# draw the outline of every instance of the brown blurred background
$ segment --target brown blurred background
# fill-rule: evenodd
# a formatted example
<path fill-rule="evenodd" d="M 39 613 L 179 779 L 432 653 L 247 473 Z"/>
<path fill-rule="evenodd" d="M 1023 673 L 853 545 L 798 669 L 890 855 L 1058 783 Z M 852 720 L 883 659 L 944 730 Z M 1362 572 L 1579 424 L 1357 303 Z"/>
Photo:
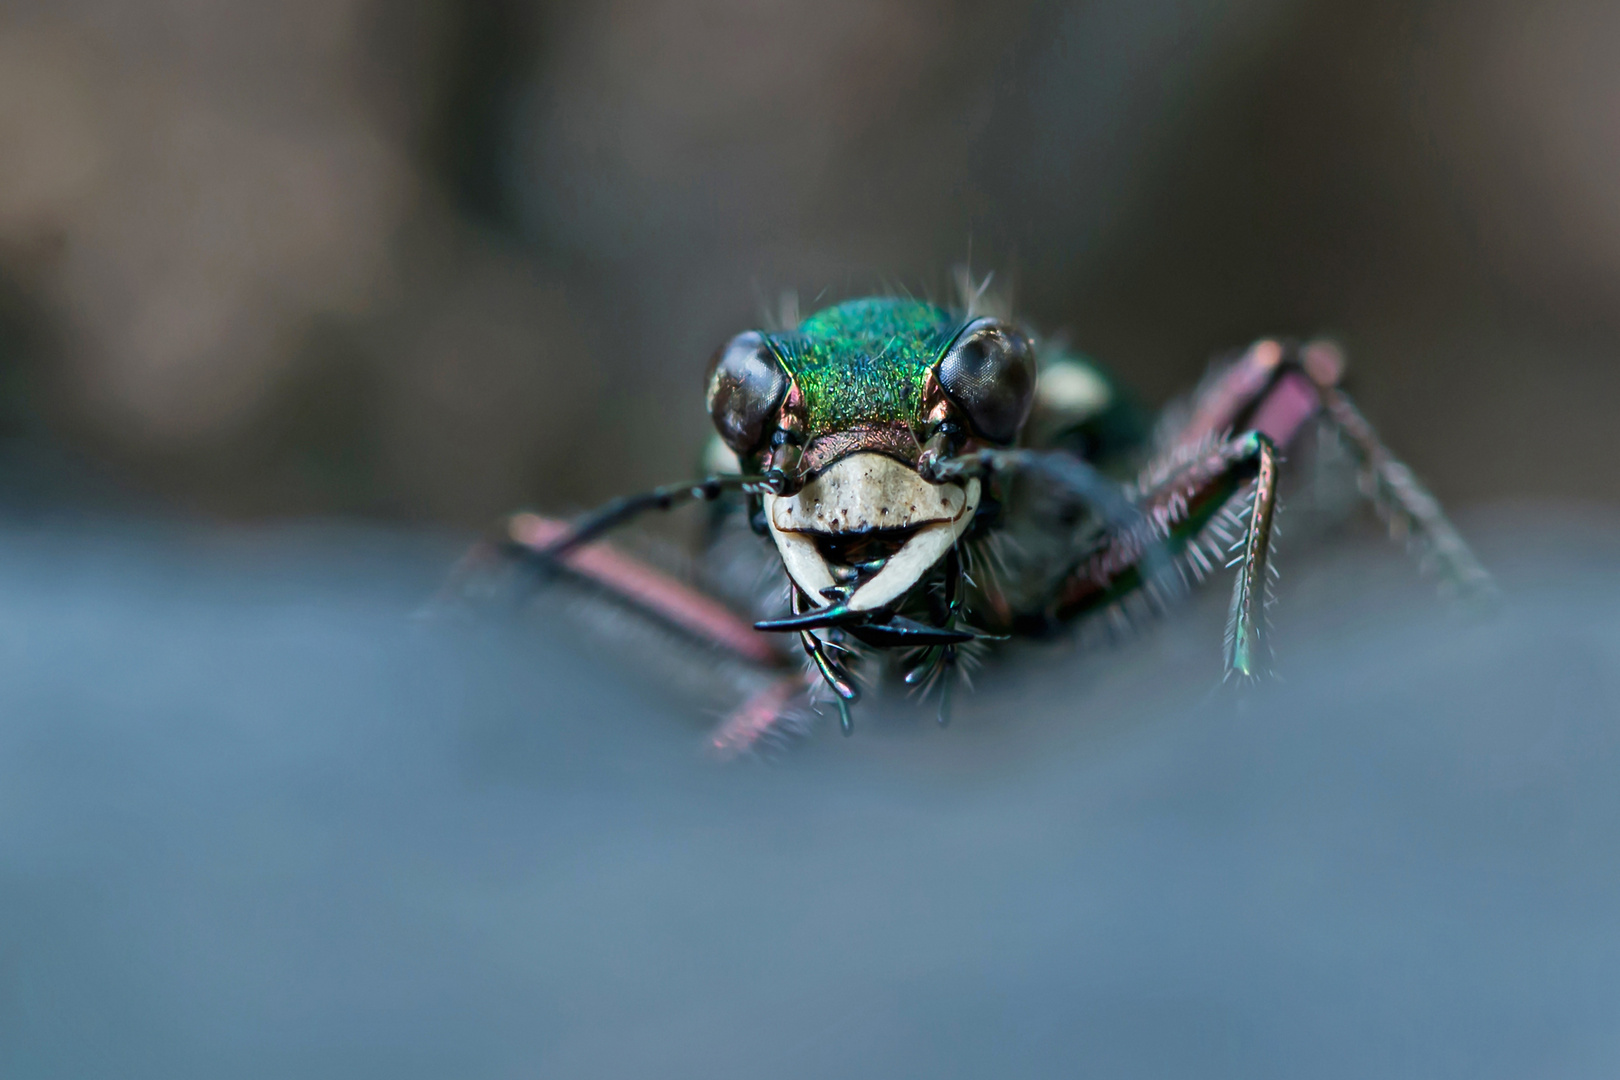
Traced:
<path fill-rule="evenodd" d="M 1335 333 L 1350 347 L 1356 391 L 1391 441 L 1447 499 L 1620 499 L 1614 412 L 1620 389 L 1620 6 L 1609 0 L 1154 0 L 977 4 L 915 0 L 613 0 L 595 4 L 473 0 L 5 0 L 0 5 L 0 417 L 10 446 L 43 447 L 85 472 L 180 506 L 229 515 L 353 513 L 476 524 L 519 504 L 561 508 L 686 474 L 706 430 L 699 381 L 708 353 L 787 290 L 828 300 L 890 287 L 940 294 L 963 259 L 1011 284 L 1023 315 L 1109 363 L 1157 402 L 1196 378 L 1210 353 L 1268 333 Z"/>

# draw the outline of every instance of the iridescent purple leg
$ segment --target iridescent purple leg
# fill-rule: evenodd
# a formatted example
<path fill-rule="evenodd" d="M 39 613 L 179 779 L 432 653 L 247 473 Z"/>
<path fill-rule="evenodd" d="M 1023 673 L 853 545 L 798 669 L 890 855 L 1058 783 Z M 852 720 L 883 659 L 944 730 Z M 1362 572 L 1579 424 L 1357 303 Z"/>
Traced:
<path fill-rule="evenodd" d="M 1197 393 L 1188 420 L 1170 439 L 1155 471 L 1161 472 L 1199 454 L 1226 431 L 1254 430 L 1264 433 L 1285 452 L 1311 420 L 1320 419 L 1342 438 L 1358 461 L 1362 476 L 1362 490 L 1397 536 L 1407 534 L 1417 539 L 1445 585 L 1468 597 L 1488 597 L 1494 594 L 1494 584 L 1432 495 L 1407 466 L 1391 452 L 1339 384 L 1345 369 L 1343 353 L 1331 342 L 1317 341 L 1295 348 L 1267 338 L 1256 343 L 1236 360 L 1211 375 Z"/>
<path fill-rule="evenodd" d="M 519 553 L 543 561 L 543 569 L 577 579 L 690 638 L 741 661 L 769 679 L 762 689 L 748 689 L 746 700 L 723 719 L 710 736 L 710 749 L 723 758 L 733 758 L 801 728 L 809 688 L 804 674 L 793 667 L 772 637 L 761 633 L 722 602 L 602 541 L 574 542 L 580 530 L 575 524 L 525 513 L 507 519 L 503 543 L 478 545 L 461 561 L 446 591 L 458 592 L 467 580 Z M 744 686 L 759 687 L 759 681 L 750 676 Z"/>
<path fill-rule="evenodd" d="M 1363 492 L 1389 525 L 1394 536 L 1411 535 L 1418 539 L 1424 550 L 1425 562 L 1433 565 L 1445 586 L 1467 600 L 1490 601 L 1496 594 L 1495 583 L 1444 513 L 1438 501 L 1405 464 L 1389 452 L 1365 417 L 1344 392 L 1333 386 L 1322 389 L 1324 413 L 1359 459 Z"/>
<path fill-rule="evenodd" d="M 812 677 L 806 671 L 779 678 L 749 698 L 716 726 L 710 734 L 708 743 L 710 751 L 723 760 L 730 760 L 752 752 L 793 726 L 796 712 L 803 704 L 812 685 Z"/>
<path fill-rule="evenodd" d="M 1132 608 L 1165 604 L 1162 579 L 1143 574 L 1143 556 L 1152 544 L 1169 555 L 1184 584 L 1201 581 L 1222 566 L 1237 567 L 1225 652 L 1227 673 L 1247 677 L 1258 675 L 1272 568 L 1271 554 L 1277 494 L 1277 452 L 1271 439 L 1259 432 L 1250 432 L 1186 458 L 1138 490 L 1135 502 L 1150 530 L 1109 531 L 1081 556 L 1044 611 L 1021 614 L 1014 625 L 1027 632 L 1038 632 L 1085 614 L 1106 610 L 1128 619 Z"/>

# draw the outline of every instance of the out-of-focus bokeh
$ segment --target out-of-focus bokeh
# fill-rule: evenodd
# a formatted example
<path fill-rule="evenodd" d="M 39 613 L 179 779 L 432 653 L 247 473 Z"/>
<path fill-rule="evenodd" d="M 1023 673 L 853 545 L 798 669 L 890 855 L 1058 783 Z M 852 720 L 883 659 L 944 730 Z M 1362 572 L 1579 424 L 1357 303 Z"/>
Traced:
<path fill-rule="evenodd" d="M 331 511 L 476 523 L 517 504 L 562 508 L 683 473 L 705 430 L 699 378 L 709 352 L 791 289 L 809 302 L 887 288 L 944 294 L 955 263 L 997 272 L 1027 318 L 1113 365 L 1155 402 L 1191 381 L 1211 353 L 1267 333 L 1335 333 L 1350 347 L 1357 392 L 1388 438 L 1453 504 L 1512 496 L 1620 499 L 1612 415 L 1620 382 L 1620 7 L 1602 0 L 1164 0 L 975 4 L 929 0 L 616 0 L 591 4 L 477 0 L 286 0 L 273 4 L 167 0 L 7 0 L 0 8 L 0 385 L 6 433 L 95 475 L 179 505 L 250 517 Z"/>
<path fill-rule="evenodd" d="M 1612 1077 L 1620 1074 L 1620 476 L 1613 414 L 1620 392 L 1620 6 L 1612 0 L 1005 0 L 604 0 L 0 0 L 0 1078 L 695 1076 Z M 1282 684 L 1220 686 L 1221 586 L 1114 650 L 1060 641 L 1005 649 L 940 731 L 925 705 L 872 686 L 845 741 L 828 718 L 789 754 L 722 765 L 699 752 L 712 716 L 688 683 L 726 695 L 715 655 L 555 582 L 533 603 L 416 618 L 475 529 L 522 504 L 558 511 L 689 474 L 706 432 L 700 375 L 713 348 L 794 291 L 805 305 L 881 289 L 942 295 L 964 260 L 1012 290 L 1020 313 L 1120 371 L 1152 404 L 1191 384 L 1212 354 L 1268 333 L 1338 336 L 1364 409 L 1450 506 L 1503 587 L 1494 620 L 1460 620 L 1395 552 L 1288 517 L 1274 637 Z"/>

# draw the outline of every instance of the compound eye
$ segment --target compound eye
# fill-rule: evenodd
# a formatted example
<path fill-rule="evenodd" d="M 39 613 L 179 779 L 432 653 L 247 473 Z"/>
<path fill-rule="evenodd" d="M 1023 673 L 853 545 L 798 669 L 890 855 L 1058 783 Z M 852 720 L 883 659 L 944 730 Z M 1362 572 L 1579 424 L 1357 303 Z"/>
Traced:
<path fill-rule="evenodd" d="M 747 455 L 759 449 L 767 432 L 767 425 L 783 401 L 789 386 L 789 378 L 761 333 L 748 331 L 735 337 L 716 353 L 710 364 L 706 398 L 711 417 L 723 441 L 739 455 Z"/>
<path fill-rule="evenodd" d="M 937 377 L 946 395 L 962 411 L 975 435 L 992 443 L 1012 443 L 1030 414 L 1034 400 L 1036 372 L 1033 345 L 1018 329 L 988 317 L 969 323 L 937 365 Z"/>

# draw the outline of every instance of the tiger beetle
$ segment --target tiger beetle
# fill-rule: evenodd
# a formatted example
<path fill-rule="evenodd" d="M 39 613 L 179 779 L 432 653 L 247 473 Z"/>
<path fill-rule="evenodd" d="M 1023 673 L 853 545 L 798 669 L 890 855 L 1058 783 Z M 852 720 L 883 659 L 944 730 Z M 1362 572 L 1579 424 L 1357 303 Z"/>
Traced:
<path fill-rule="evenodd" d="M 1335 344 L 1264 339 L 1216 365 L 1192 393 L 1151 424 L 1098 366 L 1040 338 L 965 282 L 957 308 L 896 296 L 856 299 L 730 339 L 708 364 L 706 404 L 715 429 L 711 476 L 612 501 L 570 524 L 525 513 L 509 519 L 495 552 L 548 575 L 569 573 L 741 660 L 775 673 L 714 731 L 713 747 L 732 754 L 806 723 L 805 709 L 830 698 L 848 735 L 863 663 L 878 655 L 899 661 L 906 685 L 939 695 L 939 721 L 948 719 L 951 688 L 978 653 L 1007 638 L 1049 636 L 1073 623 L 1121 624 L 1169 606 L 1183 591 L 1224 569 L 1236 571 L 1223 653 L 1227 678 L 1255 678 L 1265 663 L 1281 455 L 1309 429 L 1335 436 L 1359 467 L 1361 490 L 1393 527 L 1414 539 L 1443 579 L 1466 593 L 1488 595 L 1491 581 L 1423 484 L 1388 449 L 1340 386 L 1345 362 Z M 693 501 L 716 503 L 709 548 L 731 561 L 771 552 L 767 585 L 756 598 L 722 586 L 706 593 L 599 542 L 603 534 L 645 512 Z M 722 564 L 711 577 L 735 584 L 741 569 Z M 751 529 L 751 549 L 726 539 Z"/>

